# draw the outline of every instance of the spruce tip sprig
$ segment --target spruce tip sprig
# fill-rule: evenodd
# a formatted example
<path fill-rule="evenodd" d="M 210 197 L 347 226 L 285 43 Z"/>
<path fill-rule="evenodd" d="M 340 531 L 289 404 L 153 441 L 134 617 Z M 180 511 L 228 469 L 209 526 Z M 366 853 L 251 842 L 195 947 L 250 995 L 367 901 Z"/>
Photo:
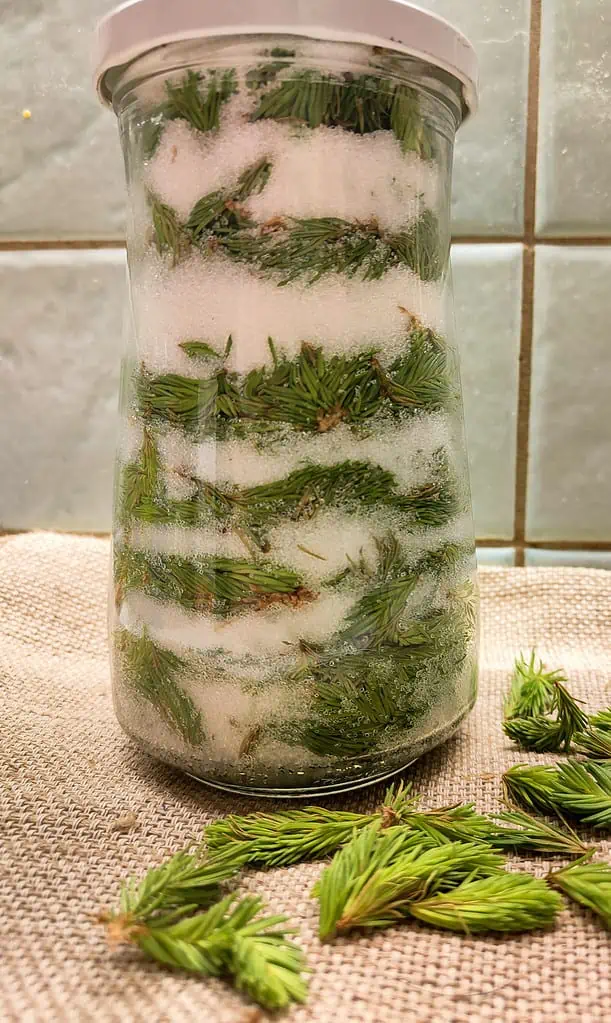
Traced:
<path fill-rule="evenodd" d="M 611 760 L 611 731 L 603 728 L 598 728 L 590 725 L 586 731 L 576 733 L 573 739 L 573 748 L 575 752 L 582 754 L 594 759 L 603 760 Z"/>
<path fill-rule="evenodd" d="M 533 812 L 556 813 L 554 797 L 558 782 L 558 771 L 553 767 L 538 765 L 518 764 L 506 771 L 503 775 L 503 787 L 506 801 L 510 804 L 522 805 Z"/>
<path fill-rule="evenodd" d="M 493 815 L 496 820 L 502 822 L 488 839 L 493 847 L 510 851 L 532 850 L 537 853 L 567 856 L 582 856 L 589 853 L 590 849 L 567 824 L 562 828 L 520 810 L 508 810 Z M 503 827 L 504 823 L 512 827 Z"/>
<path fill-rule="evenodd" d="M 504 858 L 480 843 L 447 842 L 441 845 L 431 843 L 427 836 L 411 833 L 404 828 L 393 827 L 385 835 L 375 823 L 356 835 L 351 842 L 340 850 L 323 873 L 314 890 L 320 901 L 319 935 L 323 941 L 356 928 L 378 928 L 390 926 L 405 917 L 410 902 L 426 897 L 431 891 L 443 890 L 469 878 L 487 876 L 503 869 Z"/>
<path fill-rule="evenodd" d="M 576 862 L 557 871 L 550 872 L 547 877 L 550 884 L 561 891 L 569 898 L 590 910 L 601 918 L 607 928 L 611 931 L 611 865 L 606 862 L 592 862 L 592 851 Z"/>
<path fill-rule="evenodd" d="M 468 934 L 497 933 L 517 933 L 552 927 L 563 906 L 562 899 L 545 881 L 525 873 L 505 873 L 466 882 L 451 891 L 440 893 L 410 906 L 410 915 L 416 919 L 435 927 Z"/>

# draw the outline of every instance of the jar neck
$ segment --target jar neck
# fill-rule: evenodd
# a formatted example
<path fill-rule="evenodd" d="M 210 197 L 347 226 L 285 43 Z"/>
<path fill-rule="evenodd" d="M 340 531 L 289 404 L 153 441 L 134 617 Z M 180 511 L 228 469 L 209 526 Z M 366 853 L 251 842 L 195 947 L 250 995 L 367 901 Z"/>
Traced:
<path fill-rule="evenodd" d="M 153 106 L 162 99 L 166 82 L 175 76 L 179 77 L 190 67 L 205 66 L 220 70 L 235 69 L 244 87 L 248 88 L 247 76 L 257 64 L 282 63 L 282 74 L 311 70 L 330 76 L 340 75 L 371 76 L 371 88 L 382 88 L 384 79 L 392 86 L 405 85 L 420 92 L 422 112 L 435 117 L 438 128 L 451 140 L 464 117 L 460 83 L 448 73 L 420 59 L 381 48 L 358 43 L 333 42 L 288 35 L 252 35 L 180 41 L 155 48 L 126 65 L 110 73 L 108 82 L 115 111 L 118 115 L 136 101 L 140 107 Z"/>

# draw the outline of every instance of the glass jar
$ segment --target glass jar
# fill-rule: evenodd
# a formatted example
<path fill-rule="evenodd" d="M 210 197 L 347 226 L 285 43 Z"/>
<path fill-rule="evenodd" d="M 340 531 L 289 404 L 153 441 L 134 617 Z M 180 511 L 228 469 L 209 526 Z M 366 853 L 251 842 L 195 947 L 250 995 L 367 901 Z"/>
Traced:
<path fill-rule="evenodd" d="M 355 788 L 392 775 L 456 732 L 476 697 L 478 613 L 474 544 L 458 362 L 450 328 L 449 205 L 453 139 L 465 112 L 466 85 L 456 74 L 407 52 L 405 45 L 355 37 L 319 39 L 295 23 L 294 28 L 203 31 L 167 41 L 148 38 L 119 60 L 108 60 L 100 81 L 119 118 L 130 200 L 128 249 L 133 327 L 123 365 L 116 486 L 111 631 L 115 710 L 122 726 L 146 751 L 212 785 L 244 793 L 290 797 Z M 328 8 L 350 14 L 355 7 L 336 0 Z"/>

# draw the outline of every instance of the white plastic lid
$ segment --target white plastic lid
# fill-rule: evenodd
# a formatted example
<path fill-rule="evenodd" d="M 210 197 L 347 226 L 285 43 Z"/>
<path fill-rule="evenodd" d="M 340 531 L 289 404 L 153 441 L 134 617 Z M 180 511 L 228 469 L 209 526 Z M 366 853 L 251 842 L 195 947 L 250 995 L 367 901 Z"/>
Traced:
<path fill-rule="evenodd" d="M 317 39 L 366 43 L 419 58 L 449 73 L 461 83 L 465 110 L 473 112 L 477 104 L 477 62 L 472 45 L 458 30 L 441 18 L 401 0 L 221 0 L 129 0 L 101 20 L 97 34 L 96 86 L 102 100 L 107 104 L 111 99 L 105 77 L 108 71 L 122 66 L 156 47 L 169 43 L 197 38 L 247 34 L 289 34 Z"/>

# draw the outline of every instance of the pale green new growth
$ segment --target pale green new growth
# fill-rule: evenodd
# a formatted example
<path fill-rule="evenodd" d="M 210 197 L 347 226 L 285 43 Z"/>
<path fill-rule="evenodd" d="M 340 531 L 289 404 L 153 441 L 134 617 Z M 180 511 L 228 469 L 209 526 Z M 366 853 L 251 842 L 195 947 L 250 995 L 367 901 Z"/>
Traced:
<path fill-rule="evenodd" d="M 575 752 L 584 754 L 591 758 L 602 760 L 607 759 L 611 759 L 611 730 L 590 726 L 587 731 L 577 733 L 574 738 L 574 748 Z"/>
<path fill-rule="evenodd" d="M 548 875 L 548 880 L 553 886 L 558 888 L 571 899 L 586 907 L 602 918 L 607 928 L 611 930 L 611 865 L 605 862 L 592 863 L 590 855 L 575 863 L 558 871 L 553 872 Z"/>
<path fill-rule="evenodd" d="M 569 752 L 573 737 L 586 728 L 588 717 L 563 684 L 566 680 L 559 671 L 546 672 L 541 661 L 537 664 L 534 650 L 528 663 L 521 657 L 516 661 L 515 670 L 509 695 L 505 704 L 505 719 L 503 727 L 508 736 L 524 748 L 537 752 Z"/>
<path fill-rule="evenodd" d="M 489 933 L 516 933 L 550 927 L 563 907 L 562 899 L 542 880 L 527 874 L 504 874 L 466 882 L 453 890 L 410 905 L 411 916 L 432 926 L 468 934 Z"/>
<path fill-rule="evenodd" d="M 145 927 L 133 939 L 149 957 L 165 965 L 205 975 L 229 975 L 236 987 L 266 1009 L 277 1010 L 284 1009 L 292 1002 L 304 1003 L 307 998 L 307 986 L 302 976 L 306 968 L 304 954 L 288 937 L 295 932 L 282 926 L 288 919 L 283 915 L 256 917 L 264 906 L 260 898 L 247 896 L 235 905 L 235 896 L 229 896 L 206 913 L 190 917 L 162 926 L 156 925 Z"/>
<path fill-rule="evenodd" d="M 428 849 L 429 840 L 404 828 L 392 828 L 389 834 L 380 834 L 379 826 L 373 825 L 354 837 L 350 843 L 337 853 L 333 861 L 324 871 L 315 891 L 320 900 L 320 916 L 319 933 L 322 940 L 355 928 L 374 928 L 390 926 L 405 916 L 412 901 L 424 898 L 431 892 L 445 890 L 469 878 L 487 876 L 502 870 L 505 859 L 479 843 L 446 843 Z"/>
<path fill-rule="evenodd" d="M 140 882 L 130 878 L 122 887 L 119 911 L 100 915 L 112 944 L 136 943 L 149 957 L 164 965 L 210 976 L 229 975 L 238 989 L 244 991 L 265 1008 L 272 1010 L 286 1008 L 291 1001 L 304 1002 L 307 996 L 307 988 L 302 975 L 306 968 L 303 953 L 287 937 L 295 932 L 282 926 L 287 918 L 283 916 L 257 917 L 264 906 L 259 898 L 247 896 L 236 902 L 236 895 L 230 895 L 213 905 L 204 913 L 195 912 L 221 898 L 219 884 L 231 877 L 242 867 L 244 860 L 240 849 L 228 847 L 219 853 L 211 854 L 180 852 L 159 867 L 151 869 Z"/>
<path fill-rule="evenodd" d="M 609 708 L 591 716 L 589 720 L 591 726 L 605 730 L 611 730 L 611 708 Z"/>
<path fill-rule="evenodd" d="M 521 764 L 509 770 L 503 777 L 505 790 L 510 800 L 519 802 L 534 810 L 561 816 L 567 813 L 579 819 L 582 824 L 603 829 L 611 829 L 611 763 L 593 761 L 582 763 L 575 760 L 569 760 L 552 767 L 529 767 Z"/>
<path fill-rule="evenodd" d="M 355 833 L 378 821 L 385 827 L 404 823 L 416 803 L 409 786 L 401 785 L 387 789 L 382 806 L 373 814 L 359 814 L 346 811 L 336 811 L 314 806 L 298 810 L 286 810 L 273 814 L 255 813 L 244 816 L 229 815 L 210 824 L 205 831 L 204 840 L 210 851 L 238 848 L 245 857 L 244 863 L 255 866 L 279 867 L 312 859 L 320 859 L 334 852 L 352 838 Z"/>
<path fill-rule="evenodd" d="M 540 765 L 532 766 L 521 764 L 509 769 L 503 776 L 503 785 L 506 799 L 510 803 L 522 804 L 528 809 L 535 812 L 550 813 L 556 813 L 555 806 L 552 800 L 552 794 L 556 788 L 557 774 L 555 768 Z"/>
<path fill-rule="evenodd" d="M 582 842 L 574 831 L 568 827 L 560 828 L 538 818 L 533 817 L 522 811 L 516 810 L 494 814 L 495 818 L 505 823 L 513 825 L 513 827 L 498 827 L 489 838 L 490 844 L 497 848 L 514 851 L 531 850 L 539 854 L 547 854 L 567 856 L 581 856 L 589 852 L 589 847 Z"/>

